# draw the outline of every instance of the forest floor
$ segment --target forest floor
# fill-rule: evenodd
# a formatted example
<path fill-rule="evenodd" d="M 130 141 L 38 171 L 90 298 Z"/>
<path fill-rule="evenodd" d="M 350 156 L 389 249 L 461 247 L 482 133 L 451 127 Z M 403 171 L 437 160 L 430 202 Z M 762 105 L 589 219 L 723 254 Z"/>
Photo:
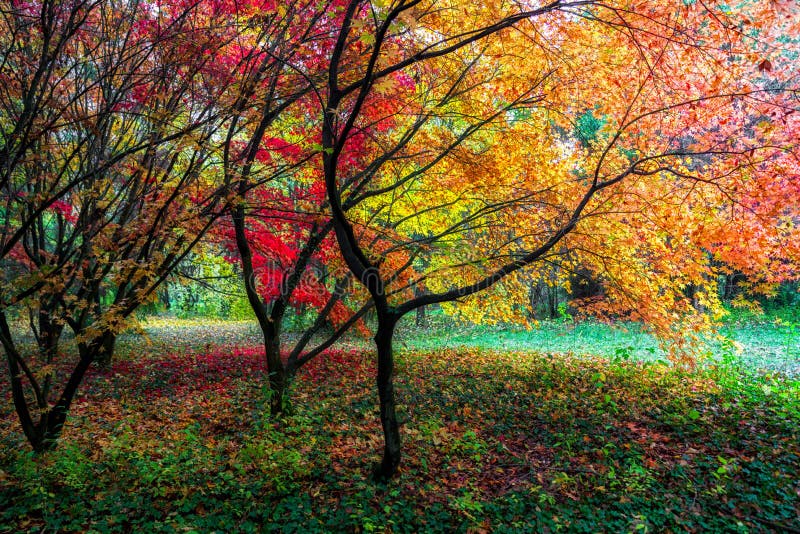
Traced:
<path fill-rule="evenodd" d="M 388 483 L 373 483 L 370 469 L 380 459 L 381 439 L 374 388 L 374 361 L 366 340 L 350 340 L 304 367 L 291 387 L 291 413 L 276 419 L 266 415 L 265 369 L 252 323 L 150 321 L 147 336 L 122 336 L 117 358 L 109 370 L 92 370 L 74 405 L 58 450 L 37 457 L 29 453 L 11 404 L 7 375 L 0 376 L 0 531 L 187 532 L 279 531 L 286 532 L 798 532 L 800 523 L 800 387 L 794 331 L 788 323 L 767 322 L 729 325 L 732 340 L 710 349 L 708 362 L 690 371 L 665 363 L 657 342 L 634 327 L 617 331 L 598 324 L 547 323 L 539 331 L 499 331 L 484 327 L 434 326 L 420 335 L 408 324 L 399 331 L 396 388 L 405 450 L 399 475 Z"/>

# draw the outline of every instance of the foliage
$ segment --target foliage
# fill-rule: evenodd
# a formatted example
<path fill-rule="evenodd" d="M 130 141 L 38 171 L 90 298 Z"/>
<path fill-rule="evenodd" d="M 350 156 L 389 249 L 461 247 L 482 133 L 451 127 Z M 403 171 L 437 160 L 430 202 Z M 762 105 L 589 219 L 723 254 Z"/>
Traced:
<path fill-rule="evenodd" d="M 65 431 L 63 448 L 36 457 L 24 450 L 8 396 L 4 397 L 0 430 L 0 533 L 48 530 L 104 532 L 198 530 L 312 532 L 337 530 L 410 532 L 415 531 L 577 532 L 692 531 L 768 532 L 789 529 L 800 520 L 799 384 L 779 374 L 754 375 L 732 367 L 689 372 L 654 363 L 465 348 L 402 352 L 398 357 L 397 381 L 400 415 L 407 441 L 405 466 L 391 483 L 376 483 L 368 479 L 368 466 L 376 461 L 378 419 L 373 400 L 374 360 L 362 348 L 330 350 L 303 368 L 292 386 L 293 411 L 279 418 L 270 417 L 263 389 L 265 365 L 260 349 L 232 346 L 245 331 L 220 346 L 197 346 L 193 329 L 181 335 L 164 324 L 152 332 L 154 346 L 172 346 L 173 353 L 123 354 L 109 370 L 92 371 Z"/>
<path fill-rule="evenodd" d="M 442 302 L 447 311 L 460 310 L 472 319 L 490 323 L 517 320 L 527 298 L 530 275 L 517 272 L 524 267 L 541 276 L 557 273 L 548 283 L 567 285 L 572 274 L 583 269 L 604 283 L 604 298 L 590 306 L 596 314 L 646 321 L 664 337 L 689 336 L 722 313 L 714 281 L 733 270 L 749 274 L 754 289 L 769 291 L 776 282 L 796 276 L 794 247 L 796 151 L 794 91 L 798 81 L 789 59 L 796 56 L 797 39 L 789 38 L 799 21 L 784 5 L 743 2 L 734 7 L 696 3 L 679 5 L 655 1 L 616 4 L 555 2 L 533 10 L 505 29 L 507 10 L 472 6 L 468 23 L 458 2 L 395 2 L 385 6 L 350 3 L 350 26 L 342 25 L 325 90 L 329 100 L 322 110 L 328 197 L 334 206 L 340 199 L 343 252 L 356 277 L 368 283 L 370 267 L 384 278 L 376 289 L 389 296 L 387 304 L 403 312 L 423 303 Z M 367 158 L 352 163 L 361 146 L 349 138 L 374 125 L 384 124 L 389 132 Z M 402 252 L 414 258 L 413 294 L 407 279 L 394 274 Z M 373 104 L 371 100 L 388 95 L 405 106 L 401 115 Z M 390 237 L 395 245 L 388 251 L 370 241 L 376 232 Z M 470 37 L 494 22 L 496 30 L 473 44 Z M 676 353 L 691 353 L 692 342 L 672 343 Z M 455 47 L 439 57 L 436 51 L 445 44 Z M 398 72 L 415 82 L 400 83 Z"/>
<path fill-rule="evenodd" d="M 211 319 L 224 319 L 241 320 L 254 319 L 241 287 L 241 276 L 229 262 L 214 253 L 213 249 L 202 253 L 196 252 L 188 257 L 176 270 L 161 292 L 164 310 L 180 318 L 204 317 Z M 140 310 L 144 315 L 147 310 Z"/>
<path fill-rule="evenodd" d="M 214 137 L 227 84 L 203 84 L 209 67 L 202 49 L 214 49 L 231 38 L 228 32 L 217 31 L 219 21 L 195 5 L 167 6 L 142 2 L 87 1 L 4 2 L 1 33 L 3 91 L 0 101 L 4 119 L 0 122 L 0 197 L 3 207 L 0 213 L 0 335 L 20 422 L 32 447 L 38 451 L 54 446 L 84 373 L 94 363 L 109 364 L 116 337 L 138 306 L 153 299 L 155 290 L 208 229 L 220 202 L 218 174 L 208 167 L 217 146 Z M 28 315 L 39 349 L 35 355 L 22 355 L 7 321 L 9 310 Z M 66 325 L 72 330 L 80 356 L 70 369 L 56 365 L 61 334 Z M 60 379 L 64 389 L 56 391 L 50 386 Z M 53 375 L 54 368 L 69 379 Z"/>
<path fill-rule="evenodd" d="M 796 55 L 798 19 L 784 6 L 761 7 L 749 1 L 732 8 L 705 3 L 633 2 L 556 2 L 539 5 L 401 1 L 381 5 L 355 0 L 348 3 L 325 69 L 330 74 L 314 86 L 322 101 L 318 109 L 326 198 L 341 255 L 353 277 L 368 291 L 376 313 L 377 386 L 385 444 L 380 474 L 392 477 L 400 463 L 400 431 L 394 403 L 392 342 L 397 321 L 422 305 L 440 304 L 446 309 L 466 307 L 470 316 L 492 324 L 513 317 L 528 297 L 525 270 L 572 273 L 584 270 L 604 280 L 605 292 L 594 311 L 610 317 L 627 317 L 647 323 L 667 339 L 671 358 L 691 365 L 697 355 L 696 338 L 722 311 L 713 280 L 734 268 L 759 278 L 764 291 L 797 273 L 795 191 L 798 173 L 794 128 L 798 74 L 790 65 Z M 365 129 L 378 141 L 365 159 L 352 162 L 362 151 Z M 735 28 L 759 19 L 756 36 Z M 388 249 L 372 237 L 386 235 L 393 245 Z M 391 108 L 379 105 L 390 94 Z M 775 118 L 789 127 L 776 129 Z"/>
<path fill-rule="evenodd" d="M 286 406 L 285 393 L 298 369 L 329 347 L 374 308 L 379 403 L 385 440 L 383 475 L 395 474 L 400 459 L 400 430 L 394 402 L 393 336 L 397 322 L 409 312 L 435 303 L 487 324 L 505 323 L 526 311 L 531 277 L 543 278 L 548 288 L 568 287 L 583 271 L 603 289 L 582 305 L 596 316 L 642 321 L 662 338 L 671 359 L 692 365 L 706 350 L 708 326 L 724 312 L 715 285 L 718 278 L 742 273 L 753 291 L 768 294 L 798 274 L 798 248 L 797 61 L 799 20 L 785 2 L 741 2 L 734 6 L 696 2 L 566 0 L 541 4 L 423 0 L 304 2 L 138 1 L 5 2 L 3 12 L 0 172 L 0 331 L 13 398 L 26 437 L 38 452 L 54 446 L 85 373 L 94 362 L 109 363 L 116 339 L 137 307 L 148 302 L 224 211 L 230 215 L 233 232 L 219 224 L 208 251 L 235 241 L 246 296 L 262 332 L 272 413 Z M 296 452 L 273 457 L 268 434 L 244 454 L 250 463 L 269 462 L 304 477 Z M 317 314 L 282 360 L 285 310 Z M 7 318 L 27 314 L 39 349 L 33 356 L 19 351 Z M 468 517 L 487 513 L 477 488 L 463 487 L 453 502 Z M 455 449 L 478 461 L 489 454 L 480 432 L 464 431 Z M 74 333 L 80 357 L 66 367 L 59 341 L 66 324 Z M 642 488 L 652 482 L 645 466 L 627 460 L 614 470 L 628 469 Z M 557 290 L 549 312 L 570 326 L 575 316 L 557 303 Z M 786 322 L 786 356 L 790 356 L 797 322 Z M 221 314 L 228 302 L 206 298 L 207 312 Z M 309 344 L 328 321 L 334 328 L 324 342 Z M 737 472 L 737 463 L 724 460 L 718 479 Z M 174 371 L 167 364 L 157 385 L 167 387 Z M 625 360 L 631 353 L 627 345 L 615 349 L 614 360 Z M 575 477 L 565 470 L 557 485 L 570 485 Z M 645 516 L 636 516 L 635 528 L 648 529 Z M 603 400 L 609 411 L 618 404 L 608 393 Z"/>

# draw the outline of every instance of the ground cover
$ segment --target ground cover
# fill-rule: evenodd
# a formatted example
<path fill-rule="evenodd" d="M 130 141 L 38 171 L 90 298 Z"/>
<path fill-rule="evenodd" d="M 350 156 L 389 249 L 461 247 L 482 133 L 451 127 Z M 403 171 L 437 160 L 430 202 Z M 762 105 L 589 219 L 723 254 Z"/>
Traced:
<path fill-rule="evenodd" d="M 406 349 L 398 356 L 397 385 L 404 440 L 404 462 L 398 477 L 387 484 L 375 484 L 369 475 L 381 447 L 375 402 L 373 357 L 363 343 L 352 342 L 305 367 L 292 388 L 292 414 L 279 419 L 265 417 L 264 365 L 245 325 L 226 331 L 224 325 L 204 338 L 194 331 L 166 328 L 173 337 L 153 329 L 150 344 L 121 339 L 122 357 L 108 370 L 93 372 L 75 406 L 59 449 L 35 459 L 27 450 L 12 410 L 4 377 L 0 427 L 0 531 L 297 531 L 625 532 L 670 531 L 791 532 L 800 522 L 800 385 L 780 372 L 753 372 L 735 362 L 689 371 L 631 359 L 466 347 Z"/>
<path fill-rule="evenodd" d="M 576 321 L 569 317 L 559 320 L 541 321 L 533 328 L 458 324 L 445 317 L 434 315 L 428 319 L 422 336 L 412 317 L 404 318 L 398 329 L 397 344 L 401 350 L 435 351 L 443 347 L 489 350 L 504 350 L 603 357 L 615 360 L 652 361 L 667 360 L 658 340 L 636 323 L 609 324 L 593 321 Z M 800 376 L 800 325 L 796 317 L 784 317 L 785 313 L 776 315 L 748 316 L 743 320 L 734 320 L 722 324 L 717 333 L 732 343 L 710 336 L 706 350 L 709 363 L 737 364 L 747 368 L 781 372 L 793 376 Z M 193 351 L 223 344 L 230 346 L 257 346 L 261 335 L 255 321 L 226 321 L 149 318 L 143 322 L 142 334 L 130 333 L 120 336 L 119 342 L 122 353 L 143 351 L 156 354 L 166 352 L 175 347 L 190 347 Z M 370 340 L 351 334 L 342 343 L 345 347 L 371 349 Z"/>
<path fill-rule="evenodd" d="M 667 361 L 667 356 L 658 339 L 651 335 L 637 323 L 621 323 L 614 325 L 593 321 L 577 321 L 568 318 L 560 320 L 541 321 L 534 328 L 463 325 L 455 325 L 448 321 L 433 321 L 432 327 L 424 336 L 417 335 L 417 330 L 408 321 L 398 336 L 402 347 L 419 350 L 433 350 L 443 346 L 490 350 L 533 351 L 549 353 L 567 353 L 579 356 L 599 356 L 615 360 L 648 361 Z M 800 376 L 800 322 L 774 316 L 757 316 L 744 321 L 724 322 L 713 335 L 708 335 L 705 346 L 699 352 L 704 359 L 699 364 L 733 364 L 766 371 L 778 371 L 793 376 Z"/>

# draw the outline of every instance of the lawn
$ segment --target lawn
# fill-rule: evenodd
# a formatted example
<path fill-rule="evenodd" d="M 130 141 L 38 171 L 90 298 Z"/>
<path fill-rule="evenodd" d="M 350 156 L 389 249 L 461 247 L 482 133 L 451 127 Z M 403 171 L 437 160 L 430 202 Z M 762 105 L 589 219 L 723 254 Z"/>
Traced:
<path fill-rule="evenodd" d="M 59 449 L 37 458 L 28 453 L 12 409 L 5 375 L 0 382 L 0 532 L 39 531 L 245 532 L 250 531 L 461 532 L 793 532 L 800 523 L 800 384 L 783 373 L 730 363 L 685 371 L 658 362 L 643 334 L 630 331 L 604 345 L 602 329 L 584 332 L 582 325 L 551 325 L 553 334 L 464 330 L 433 331 L 424 345 L 402 335 L 396 380 L 405 454 L 399 476 L 387 484 L 374 483 L 369 475 L 382 447 L 373 385 L 374 363 L 366 343 L 353 340 L 307 365 L 292 386 L 292 414 L 275 420 L 265 415 L 264 367 L 255 344 L 257 335 L 250 323 L 183 324 L 180 328 L 152 322 L 147 344 L 138 335 L 121 339 L 120 356 L 110 370 L 93 371 L 75 405 Z M 537 345 L 531 340 L 559 339 L 559 328 L 586 333 L 591 349 L 568 348 L 553 356 L 556 345 Z"/>
<path fill-rule="evenodd" d="M 399 336 L 401 346 L 412 349 L 432 350 L 442 346 L 497 350 L 530 351 L 561 354 L 566 353 L 582 356 L 599 356 L 616 360 L 649 361 L 665 361 L 667 357 L 659 341 L 636 323 L 624 323 L 613 325 L 591 321 L 576 322 L 571 320 L 542 321 L 534 329 L 464 325 L 459 327 L 445 321 L 435 320 L 426 335 L 419 336 L 407 317 Z M 709 336 L 704 350 L 708 364 L 728 363 L 759 370 L 778 371 L 793 376 L 800 376 L 800 324 L 774 317 L 762 317 L 740 322 L 723 323 L 714 336 Z"/>

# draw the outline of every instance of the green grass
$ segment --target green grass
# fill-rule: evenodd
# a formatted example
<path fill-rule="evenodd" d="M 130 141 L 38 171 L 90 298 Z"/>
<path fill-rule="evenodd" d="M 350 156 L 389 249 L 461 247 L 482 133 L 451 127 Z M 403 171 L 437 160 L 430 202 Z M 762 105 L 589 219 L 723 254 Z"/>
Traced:
<path fill-rule="evenodd" d="M 623 324 L 615 327 L 595 322 L 585 322 L 577 323 L 554 321 L 543 321 L 530 330 L 507 327 L 465 326 L 446 326 L 436 327 L 420 337 L 409 327 L 402 328 L 398 337 L 400 346 L 422 350 L 429 350 L 444 346 L 449 347 L 465 347 L 496 350 L 533 351 L 547 353 L 566 353 L 612 357 L 625 350 L 632 359 L 649 361 L 661 356 L 658 340 L 644 331 L 638 324 Z"/>
<path fill-rule="evenodd" d="M 666 355 L 658 339 L 648 333 L 637 323 L 621 323 L 614 326 L 599 322 L 543 321 L 531 329 L 466 325 L 455 325 L 440 319 L 421 335 L 411 324 L 410 319 L 406 319 L 399 329 L 398 345 L 407 349 L 430 350 L 442 347 L 457 347 L 498 350 L 527 351 L 585 356 L 599 356 L 611 359 L 652 362 L 666 360 Z M 800 325 L 761 318 L 741 323 L 723 323 L 717 332 L 734 343 L 719 340 L 711 336 L 703 348 L 712 363 L 733 363 L 746 368 L 780 372 L 793 376 L 800 376 Z"/>
<path fill-rule="evenodd" d="M 739 357 L 743 364 L 749 367 L 782 372 L 794 376 L 800 376 L 800 329 L 792 323 L 777 323 L 773 321 L 751 322 L 743 324 L 731 324 L 721 327 L 720 333 L 737 342 L 740 347 Z"/>
<path fill-rule="evenodd" d="M 681 532 L 789 532 L 800 523 L 800 382 L 780 373 L 764 373 L 736 363 L 687 371 L 659 363 L 612 357 L 616 346 L 630 346 L 633 333 L 600 329 L 595 325 L 550 325 L 551 331 L 499 333 L 509 345 L 491 351 L 492 331 L 441 329 L 415 346 L 399 347 L 396 386 L 405 449 L 400 475 L 387 484 L 375 484 L 369 476 L 381 448 L 374 389 L 374 359 L 365 341 L 355 339 L 308 365 L 292 386 L 293 413 L 277 420 L 265 415 L 265 370 L 249 324 L 186 325 L 150 324 L 150 345 L 131 335 L 121 339 L 121 356 L 109 371 L 93 371 L 76 402 L 59 449 L 36 458 L 28 452 L 10 404 L 6 377 L 0 382 L 0 532 L 177 532 L 281 531 L 286 532 Z M 558 333 L 578 331 L 604 358 L 569 348 Z M 548 338 L 558 350 L 533 352 L 529 342 Z"/>

